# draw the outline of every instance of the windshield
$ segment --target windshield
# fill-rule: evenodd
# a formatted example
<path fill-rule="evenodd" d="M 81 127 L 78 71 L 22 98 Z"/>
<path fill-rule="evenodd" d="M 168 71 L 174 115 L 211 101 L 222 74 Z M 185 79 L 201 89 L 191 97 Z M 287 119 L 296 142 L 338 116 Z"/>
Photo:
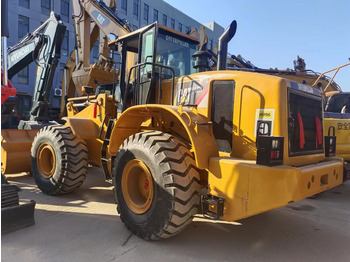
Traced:
<path fill-rule="evenodd" d="M 350 93 L 340 93 L 338 94 L 332 95 L 329 99 L 327 105 L 325 109 L 326 112 L 340 113 L 342 110 L 342 109 L 350 99 Z"/>
<path fill-rule="evenodd" d="M 190 40 L 162 29 L 159 29 L 157 40 L 157 44 L 156 63 L 161 65 L 168 66 L 173 68 L 176 76 L 181 76 L 191 74 L 196 72 L 194 68 L 193 69 L 194 59 L 192 56 L 197 49 L 197 45 Z"/>

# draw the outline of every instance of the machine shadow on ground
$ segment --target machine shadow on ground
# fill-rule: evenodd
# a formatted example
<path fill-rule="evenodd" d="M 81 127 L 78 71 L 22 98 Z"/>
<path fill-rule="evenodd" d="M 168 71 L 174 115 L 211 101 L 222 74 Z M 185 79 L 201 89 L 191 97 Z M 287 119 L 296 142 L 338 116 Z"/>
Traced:
<path fill-rule="evenodd" d="M 9 181 L 21 187 L 20 197 L 37 200 L 35 215 L 36 225 L 28 228 L 7 234 L 2 236 L 2 261 L 67 261 L 180 261 L 184 260 L 195 261 L 291 261 L 315 261 L 343 261 L 350 256 L 348 245 L 350 238 L 350 182 L 345 183 L 320 195 L 314 199 L 306 199 L 289 206 L 274 210 L 233 223 L 210 221 L 197 216 L 194 220 L 184 231 L 170 239 L 148 242 L 131 235 L 117 215 L 112 186 L 104 181 L 99 169 L 92 167 L 83 186 L 72 194 L 56 197 L 46 196 L 37 188 L 32 177 L 26 176 L 10 177 Z"/>

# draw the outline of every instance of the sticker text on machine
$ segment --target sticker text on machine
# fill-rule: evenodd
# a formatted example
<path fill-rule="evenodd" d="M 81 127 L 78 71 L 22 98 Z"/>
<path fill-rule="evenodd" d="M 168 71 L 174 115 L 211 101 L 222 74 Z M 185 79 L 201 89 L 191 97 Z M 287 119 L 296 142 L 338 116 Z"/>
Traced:
<path fill-rule="evenodd" d="M 273 136 L 273 129 L 274 123 L 275 109 L 256 109 L 255 124 L 255 129 L 254 127 L 255 132 L 254 133 L 254 137 L 256 137 L 256 132 L 258 127 L 258 123 L 262 121 L 263 121 L 268 124 L 270 132 L 269 133 L 270 136 Z"/>

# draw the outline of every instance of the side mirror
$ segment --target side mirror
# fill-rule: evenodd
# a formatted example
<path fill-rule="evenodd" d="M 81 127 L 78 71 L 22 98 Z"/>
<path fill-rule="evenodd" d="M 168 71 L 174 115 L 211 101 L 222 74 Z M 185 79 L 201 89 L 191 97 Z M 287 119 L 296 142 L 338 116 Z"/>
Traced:
<path fill-rule="evenodd" d="M 148 71 L 147 72 L 147 78 L 150 79 L 151 79 L 152 75 L 152 71 L 150 70 Z"/>
<path fill-rule="evenodd" d="M 119 103 L 122 101 L 121 94 L 121 90 L 119 85 L 116 85 L 115 88 L 114 96 L 115 100 Z"/>

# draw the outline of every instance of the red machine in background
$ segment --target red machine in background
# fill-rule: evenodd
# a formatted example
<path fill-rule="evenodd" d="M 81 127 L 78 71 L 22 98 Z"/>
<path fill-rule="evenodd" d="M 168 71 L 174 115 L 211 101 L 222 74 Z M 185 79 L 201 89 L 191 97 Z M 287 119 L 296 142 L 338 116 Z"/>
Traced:
<path fill-rule="evenodd" d="M 1 1 L 2 5 L 1 29 L 2 55 L 3 68 L 4 72 L 5 73 L 1 72 L 1 104 L 3 104 L 6 99 L 10 96 L 16 95 L 17 91 L 8 80 L 7 71 L 7 38 L 9 37 L 8 22 L 7 5 L 7 1 Z"/>
<path fill-rule="evenodd" d="M 13 96 L 17 94 L 17 91 L 13 86 L 10 81 L 6 78 L 7 81 L 5 83 L 4 75 L 2 71 L 1 73 L 1 104 L 3 104 L 9 96 Z M 5 58 L 4 59 L 5 61 Z"/>

